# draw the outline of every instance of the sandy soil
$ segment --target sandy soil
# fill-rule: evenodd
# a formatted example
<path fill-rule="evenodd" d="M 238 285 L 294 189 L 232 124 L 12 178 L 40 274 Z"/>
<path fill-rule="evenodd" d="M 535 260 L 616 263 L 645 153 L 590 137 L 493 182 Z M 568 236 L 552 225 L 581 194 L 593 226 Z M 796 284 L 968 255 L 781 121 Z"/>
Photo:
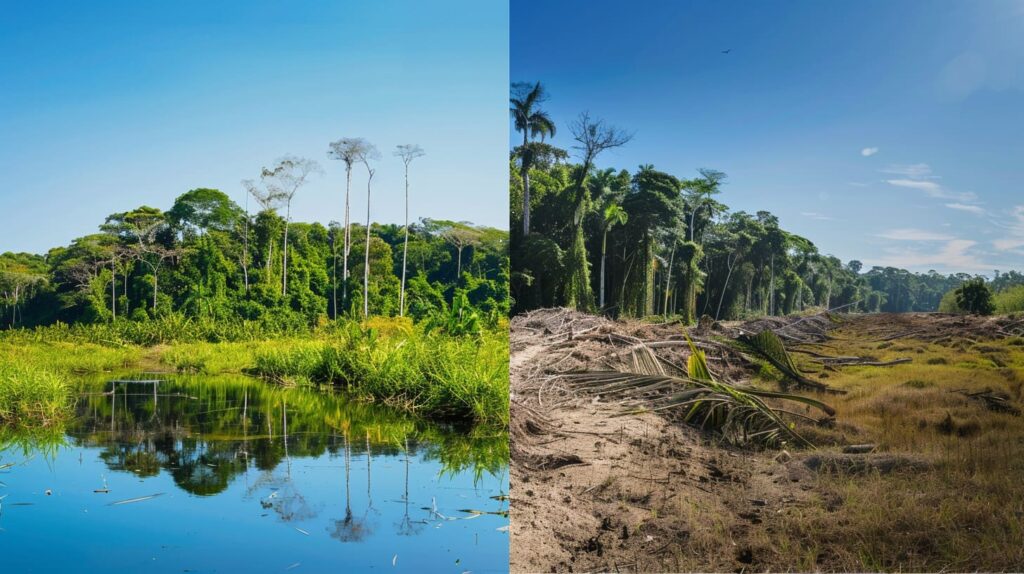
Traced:
<path fill-rule="evenodd" d="M 763 533 L 783 517 L 809 504 L 829 506 L 828 493 L 816 491 L 815 472 L 870 468 L 886 472 L 893 468 L 928 464 L 924 461 L 896 459 L 883 454 L 843 455 L 833 451 L 801 452 L 739 450 L 717 444 L 699 431 L 650 413 L 623 416 L 621 407 L 574 394 L 562 386 L 550 372 L 613 367 L 624 344 L 635 338 L 647 341 L 681 340 L 683 329 L 677 324 L 618 323 L 562 310 L 543 310 L 513 319 L 511 337 L 512 419 L 511 524 L 513 572 L 631 571 L 733 571 L 762 570 Z M 895 339 L 905 335 L 936 340 L 966 331 L 983 338 L 1004 329 L 1008 335 L 1024 329 L 1024 323 L 993 324 L 983 319 L 905 315 L 878 319 L 877 331 Z M 713 337 L 772 328 L 790 342 L 826 340 L 832 321 L 822 316 L 810 319 L 776 318 L 745 324 L 704 324 L 693 332 Z M 749 378 L 756 368 L 728 349 L 711 347 L 707 355 L 717 376 L 732 381 Z M 660 349 L 670 361 L 686 364 L 683 346 Z"/>

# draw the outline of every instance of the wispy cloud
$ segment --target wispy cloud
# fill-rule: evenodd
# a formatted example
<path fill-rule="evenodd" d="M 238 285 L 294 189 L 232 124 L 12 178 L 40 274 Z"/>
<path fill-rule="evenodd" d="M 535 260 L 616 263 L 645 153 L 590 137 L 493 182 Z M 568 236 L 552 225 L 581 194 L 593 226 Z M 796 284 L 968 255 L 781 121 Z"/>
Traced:
<path fill-rule="evenodd" d="M 993 266 L 980 260 L 971 250 L 977 245 L 976 241 L 965 239 L 953 238 L 936 247 L 931 244 L 927 244 L 915 246 L 901 246 L 885 249 L 885 255 L 877 259 L 867 260 L 870 265 L 887 266 L 914 269 L 923 269 L 932 267 L 954 269 L 964 271 L 978 271 L 991 270 Z"/>
<path fill-rule="evenodd" d="M 880 171 L 885 173 L 902 176 L 902 177 L 884 180 L 890 185 L 897 187 L 918 190 L 933 198 L 953 200 L 961 204 L 973 202 L 977 200 L 976 194 L 969 192 L 957 192 L 946 188 L 935 181 L 941 178 L 933 174 L 931 167 L 925 163 L 904 165 L 893 165 Z"/>
<path fill-rule="evenodd" d="M 998 250 L 1024 253 L 1024 251 L 1017 251 L 1024 247 L 1024 205 L 1017 205 L 1011 210 L 1010 215 L 1011 220 L 1008 224 L 1001 226 L 1005 228 L 1007 233 L 1005 237 L 993 241 L 993 246 Z"/>
<path fill-rule="evenodd" d="M 891 165 L 881 171 L 885 173 L 902 176 L 907 178 L 920 180 L 921 179 L 938 179 L 938 177 L 933 175 L 930 165 L 926 163 L 919 163 L 915 164 L 899 164 Z"/>
<path fill-rule="evenodd" d="M 956 210 L 968 212 L 977 215 L 983 215 L 987 212 L 981 207 L 976 205 L 972 205 L 960 203 L 946 203 L 945 207 Z"/>
<path fill-rule="evenodd" d="M 820 213 L 814 212 L 801 212 L 801 215 L 807 217 L 811 219 L 820 220 L 834 220 L 834 218 Z"/>
<path fill-rule="evenodd" d="M 885 181 L 893 186 L 910 188 L 923 191 L 933 197 L 942 197 L 942 187 L 937 183 L 930 181 L 906 179 L 890 179 Z"/>
<path fill-rule="evenodd" d="M 866 147 L 861 150 L 861 155 L 865 157 L 869 157 L 874 155 L 879 152 L 879 147 Z"/>
<path fill-rule="evenodd" d="M 950 235 L 912 228 L 901 228 L 888 230 L 877 235 L 881 238 L 900 241 L 948 241 L 956 239 L 955 237 Z"/>

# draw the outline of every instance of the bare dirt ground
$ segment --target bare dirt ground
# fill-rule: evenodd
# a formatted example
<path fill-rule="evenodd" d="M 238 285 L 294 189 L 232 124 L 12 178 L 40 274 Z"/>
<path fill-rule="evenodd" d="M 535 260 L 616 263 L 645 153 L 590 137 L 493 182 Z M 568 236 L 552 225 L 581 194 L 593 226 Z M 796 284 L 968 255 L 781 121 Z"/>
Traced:
<path fill-rule="evenodd" d="M 847 498 L 859 494 L 823 477 L 868 475 L 884 488 L 889 474 L 905 477 L 934 468 L 934 460 L 912 448 L 883 448 L 868 454 L 844 454 L 841 447 L 877 437 L 857 424 L 844 423 L 842 414 L 826 429 L 806 428 L 806 436 L 825 448 L 814 450 L 756 450 L 728 447 L 696 429 L 651 413 L 623 415 L 622 406 L 574 392 L 550 373 L 598 369 L 628 370 L 622 351 L 639 340 L 653 345 L 666 364 L 685 365 L 684 329 L 678 324 L 623 323 L 551 308 L 513 318 L 511 332 L 512 423 L 511 522 L 512 547 L 511 568 L 513 572 L 838 570 L 858 564 L 863 569 L 894 569 L 884 556 L 873 568 L 870 554 L 886 552 L 873 546 L 826 539 L 786 547 L 791 532 L 831 519 Z M 824 314 L 802 318 L 770 318 L 747 323 L 706 323 L 689 330 L 706 351 L 712 370 L 720 380 L 742 383 L 764 368 L 720 341 L 770 328 L 790 346 L 809 346 L 829 354 L 842 354 L 846 338 L 869 340 L 886 348 L 905 340 L 962 345 L 1024 333 L 1024 321 L 924 314 L 851 316 L 840 320 Z M 836 369 L 828 367 L 810 375 L 825 383 Z M 915 561 L 912 547 L 905 565 L 930 564 Z"/>

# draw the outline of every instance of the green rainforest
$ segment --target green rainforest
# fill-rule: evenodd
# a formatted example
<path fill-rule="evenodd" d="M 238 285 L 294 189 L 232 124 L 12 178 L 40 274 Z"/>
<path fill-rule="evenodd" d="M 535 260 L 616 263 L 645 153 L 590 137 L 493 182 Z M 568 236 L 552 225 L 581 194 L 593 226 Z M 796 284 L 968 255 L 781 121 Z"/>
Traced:
<path fill-rule="evenodd" d="M 1016 271 L 998 272 L 991 280 L 966 274 L 916 273 L 892 267 L 866 267 L 857 259 L 846 262 L 820 252 L 811 240 L 785 230 L 770 211 L 732 211 L 719 199 L 728 182 L 725 172 L 702 168 L 689 177 L 659 171 L 654 165 L 642 165 L 633 171 L 598 167 L 602 154 L 628 144 L 633 135 L 584 113 L 567 126 L 574 143 L 571 152 L 578 162 L 569 161 L 570 152 L 545 142 L 559 129 L 542 107 L 547 96 L 541 83 L 517 83 L 512 86 L 510 113 L 521 142 L 511 150 L 510 189 L 514 313 L 542 307 L 568 306 L 584 311 L 602 311 L 618 317 L 673 316 L 690 323 L 705 315 L 721 320 L 798 312 L 810 307 L 839 308 L 852 312 L 958 311 L 1007 313 L 1024 310 L 1024 275 Z M 967 288 L 967 298 L 957 292 Z"/>
<path fill-rule="evenodd" d="M 198 188 L 185 192 L 164 209 L 145 205 L 109 215 L 94 232 L 43 254 L 7 253 L 0 254 L 0 421 L 55 421 L 67 406 L 68 375 L 136 368 L 212 374 L 246 372 L 285 384 L 334 383 L 366 399 L 387 403 L 431 418 L 501 426 L 508 418 L 508 232 L 463 222 L 427 219 L 388 225 L 356 220 L 350 201 L 356 192 L 373 201 L 376 149 L 362 138 L 345 138 L 330 145 L 329 156 L 345 168 L 334 211 L 344 212 L 344 222 L 310 223 L 291 221 L 292 203 L 302 199 L 302 187 L 322 169 L 311 160 L 287 156 L 246 182 L 246 205 L 240 206 L 219 189 Z M 405 171 L 405 199 L 417 190 L 409 184 L 412 161 L 424 154 L 417 145 L 402 145 L 394 151 Z"/>

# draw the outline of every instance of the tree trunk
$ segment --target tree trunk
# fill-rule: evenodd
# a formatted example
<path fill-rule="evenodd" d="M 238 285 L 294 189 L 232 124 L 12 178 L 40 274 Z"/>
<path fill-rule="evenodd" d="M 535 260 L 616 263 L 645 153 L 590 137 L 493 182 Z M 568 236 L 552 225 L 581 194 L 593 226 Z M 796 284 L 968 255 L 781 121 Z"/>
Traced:
<path fill-rule="evenodd" d="M 735 264 L 738 259 L 738 255 L 731 260 L 727 255 L 726 261 L 727 265 L 727 275 L 720 295 L 720 299 L 716 310 L 715 321 L 719 320 L 722 305 Z"/>
<path fill-rule="evenodd" d="M 408 163 L 405 167 L 405 228 L 402 263 L 402 272 L 400 294 L 400 317 L 404 316 L 407 256 L 409 232 L 409 194 L 408 171 Z"/>
<path fill-rule="evenodd" d="M 530 221 L 530 193 L 529 170 L 529 164 L 528 160 L 529 152 L 527 148 L 528 142 L 527 130 L 523 130 L 523 156 L 521 160 L 522 167 L 521 169 L 522 175 L 524 196 L 523 213 L 523 232 L 524 238 L 529 235 Z"/>
<path fill-rule="evenodd" d="M 461 253 L 463 249 L 463 245 L 457 246 L 457 274 L 455 283 L 457 287 L 459 281 L 461 278 Z"/>
<path fill-rule="evenodd" d="M 373 173 L 371 169 L 367 183 L 367 210 L 366 239 L 364 265 L 364 275 L 363 312 L 364 318 L 368 316 L 369 312 L 368 293 L 369 269 L 370 241 L 371 224 L 370 219 L 370 200 L 371 184 Z"/>
<path fill-rule="evenodd" d="M 116 321 L 116 265 L 114 259 L 111 262 L 112 275 L 111 284 L 111 292 L 112 314 L 112 322 Z"/>
<path fill-rule="evenodd" d="M 342 277 L 343 294 L 342 298 L 346 305 L 348 300 L 347 293 L 348 265 L 348 259 L 350 251 L 350 203 L 349 203 L 351 179 L 351 165 L 347 164 L 346 171 L 346 185 L 345 204 L 344 227 L 343 250 L 343 279 Z"/>
<path fill-rule="evenodd" d="M 671 275 L 674 259 L 674 255 L 676 248 L 674 243 L 671 253 L 666 275 L 666 283 L 664 295 L 663 313 L 667 319 L 668 316 L 670 285 Z"/>
<path fill-rule="evenodd" d="M 606 256 L 607 228 L 603 231 L 600 274 L 599 301 L 599 309 L 603 311 L 605 306 L 605 280 Z"/>
<path fill-rule="evenodd" d="M 282 296 L 285 296 L 287 291 L 287 275 L 288 253 L 288 241 L 290 217 L 290 199 L 289 199 L 286 210 L 286 215 L 283 250 L 283 269 Z"/>

